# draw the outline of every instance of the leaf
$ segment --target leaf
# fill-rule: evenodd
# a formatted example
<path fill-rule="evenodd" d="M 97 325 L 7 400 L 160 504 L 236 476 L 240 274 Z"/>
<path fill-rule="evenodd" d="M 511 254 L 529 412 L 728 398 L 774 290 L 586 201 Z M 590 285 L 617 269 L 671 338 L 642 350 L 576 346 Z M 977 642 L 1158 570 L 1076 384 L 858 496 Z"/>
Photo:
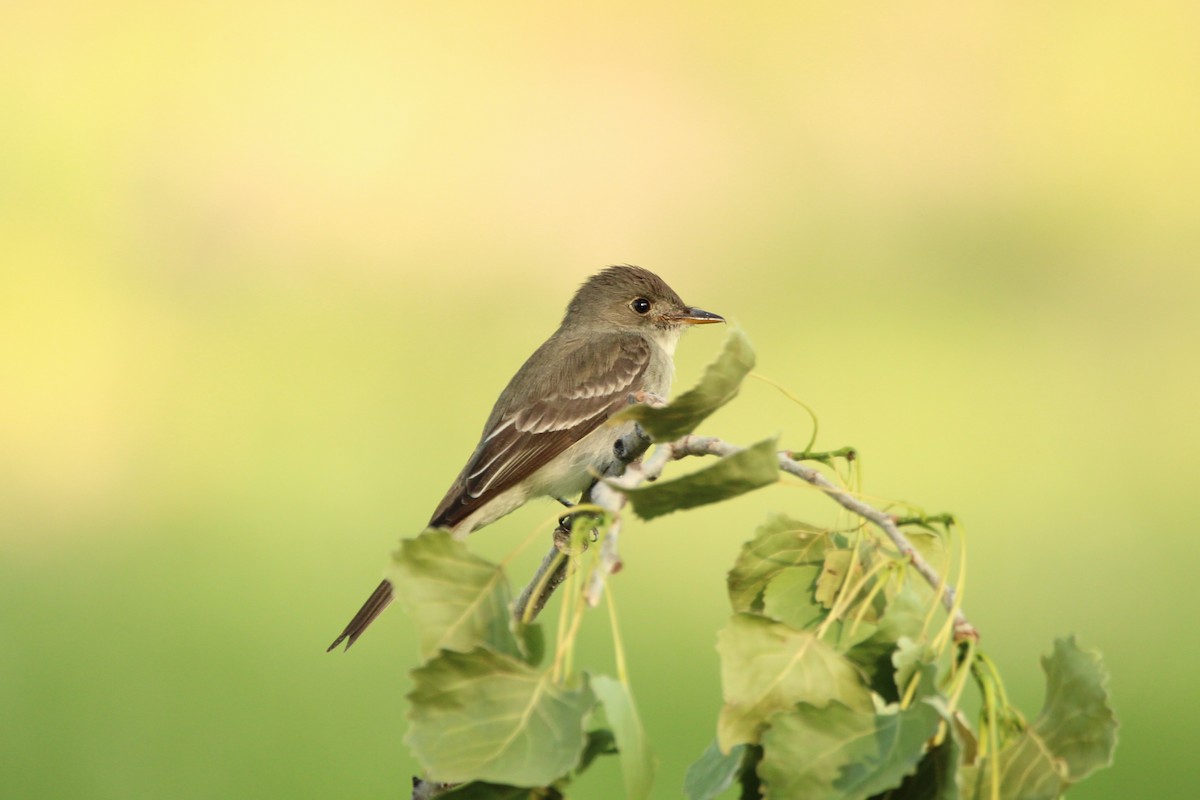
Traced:
<path fill-rule="evenodd" d="M 665 406 L 655 408 L 644 404 L 634 405 L 613 416 L 614 420 L 635 419 L 652 439 L 660 442 L 674 440 L 692 432 L 699 423 L 736 396 L 742 380 L 753 369 L 755 362 L 754 352 L 746 336 L 740 329 L 731 328 L 720 354 L 706 369 L 697 385 L 677 397 Z"/>
<path fill-rule="evenodd" d="M 1056 640 L 1053 653 L 1041 660 L 1047 681 L 1046 696 L 1041 713 L 1032 726 L 1056 755 L 1066 761 L 1071 782 L 1077 782 L 1098 769 L 1111 765 L 1116 745 L 1117 723 L 1106 687 L 1108 676 L 1098 653 L 1078 648 L 1075 636 Z"/>
<path fill-rule="evenodd" d="M 932 696 L 937 694 L 936 680 L 937 670 L 936 660 L 937 655 L 927 644 L 920 644 L 907 637 L 900 637 L 891 658 L 895 671 L 895 685 L 900 695 L 905 696 L 912 681 L 917 678 L 918 684 L 913 697 L 919 699 Z"/>
<path fill-rule="evenodd" d="M 413 672 L 414 689 L 408 694 L 410 727 L 405 740 L 432 780 L 447 782 L 483 781 L 525 787 L 548 785 L 573 770 L 579 762 L 585 743 L 584 725 L 596 702 L 586 683 L 575 689 L 567 688 L 516 659 L 480 647 L 468 653 L 445 651 Z"/>
<path fill-rule="evenodd" d="M 921 634 L 930 602 L 937 604 L 937 599 L 924 599 L 916 589 L 917 579 L 911 575 L 889 600 L 886 609 L 879 622 L 879 630 L 895 642 L 904 637 L 917 639 Z"/>
<path fill-rule="evenodd" d="M 901 698 L 894 679 L 895 667 L 891 658 L 901 637 L 915 638 L 920 636 L 925 610 L 919 594 L 913 587 L 913 581 L 909 580 L 888 602 L 887 607 L 878 624 L 878 629 L 863 641 L 855 644 L 846 651 L 846 657 L 866 672 L 870 688 L 888 702 L 896 702 Z"/>
<path fill-rule="evenodd" d="M 815 601 L 814 588 L 823 568 L 818 564 L 808 564 L 800 566 L 789 567 L 780 571 L 771 579 L 763 593 L 763 614 L 798 630 L 807 629 L 826 616 L 826 609 Z"/>
<path fill-rule="evenodd" d="M 729 754 L 723 754 L 715 739 L 696 762 L 689 766 L 685 777 L 684 792 L 689 800 L 712 800 L 728 789 L 740 771 L 746 749 L 746 745 L 738 745 L 730 749 Z"/>
<path fill-rule="evenodd" d="M 728 573 L 727 586 L 734 611 L 753 611 L 762 609 L 760 598 L 768 584 L 777 574 L 790 567 L 822 563 L 828 546 L 828 536 L 826 531 L 781 515 L 772 515 L 757 531 L 755 538 L 744 545 L 732 570 Z"/>
<path fill-rule="evenodd" d="M 654 780 L 655 760 L 649 746 L 628 685 L 607 676 L 600 675 L 591 677 L 590 685 L 604 707 L 605 713 L 612 727 L 619 752 L 625 787 L 625 797 L 629 800 L 640 800 L 648 796 Z"/>
<path fill-rule="evenodd" d="M 853 568 L 855 572 L 861 573 L 861 567 L 853 562 L 854 553 L 849 550 L 839 549 L 828 552 L 822 571 L 816 586 L 815 599 L 827 608 L 832 608 L 838 593 L 846 579 L 847 573 Z"/>
<path fill-rule="evenodd" d="M 1036 733 L 1026 730 L 1008 742 L 999 753 L 999 800 L 1057 800 L 1070 785 L 1066 762 L 1055 757 Z M 967 797 L 992 798 L 992 775 L 997 758 L 989 757 L 978 767 L 963 768 Z"/>
<path fill-rule="evenodd" d="M 803 702 L 793 710 L 775 717 L 763 737 L 764 757 L 758 771 L 767 788 L 766 796 L 774 800 L 852 800 L 859 800 L 895 787 L 914 771 L 925 750 L 925 743 L 936 731 L 941 717 L 935 707 L 920 702 L 901 712 L 896 706 L 883 713 L 857 711 L 835 701 L 822 708 Z"/>
<path fill-rule="evenodd" d="M 537 623 L 518 623 L 513 625 L 513 631 L 517 638 L 523 660 L 532 667 L 539 666 L 545 654 L 545 645 L 544 632 L 541 625 Z"/>
<path fill-rule="evenodd" d="M 855 709 L 868 710 L 873 706 L 870 695 L 855 667 L 811 632 L 794 630 L 787 626 L 755 615 L 736 614 L 719 634 L 717 648 L 721 658 L 722 681 L 725 704 L 718 720 L 718 741 L 723 753 L 740 743 L 756 743 L 770 715 L 792 708 L 798 702 L 804 701 L 820 707 L 836 699 Z"/>
<path fill-rule="evenodd" d="M 955 732 L 954 726 L 950 725 L 943 742 L 928 751 L 920 762 L 916 772 L 906 778 L 898 788 L 885 795 L 888 800 L 959 800 L 961 794 L 958 779 L 960 762 L 962 758 L 962 749 Z"/>
<path fill-rule="evenodd" d="M 445 530 L 427 530 L 415 539 L 404 540 L 394 556 L 390 577 L 398 601 L 416 625 L 422 658 L 428 659 L 440 650 L 469 651 L 480 645 L 514 656 L 521 655 L 517 641 L 510 629 L 510 590 L 501 568 L 469 552 L 464 543 L 456 540 Z"/>
<path fill-rule="evenodd" d="M 984 759 L 978 768 L 967 771 L 980 798 L 989 795 L 997 761 L 1001 798 L 1056 798 L 1070 786 L 1098 769 L 1111 764 L 1116 744 L 1117 721 L 1111 708 L 1106 686 L 1108 677 L 1098 654 L 1079 648 L 1074 636 L 1056 640 L 1053 653 L 1041 660 L 1047 679 L 1046 698 L 1039 717 L 1024 731 L 1006 743 L 997 757 Z"/>
<path fill-rule="evenodd" d="M 778 457 L 776 451 L 776 440 L 772 438 L 758 443 L 733 455 L 722 458 L 713 465 L 676 479 L 648 484 L 632 489 L 620 489 L 630 500 L 637 514 L 646 520 L 669 513 L 729 499 L 778 481 Z"/>
<path fill-rule="evenodd" d="M 967 766 L 976 764 L 979 753 L 979 745 L 978 738 L 968 722 L 965 715 L 961 709 L 956 709 L 953 713 L 951 722 L 962 751 L 962 763 Z"/>
<path fill-rule="evenodd" d="M 909 527 L 905 529 L 905 535 L 914 548 L 935 571 L 939 575 L 945 575 L 949 568 L 949 560 L 945 540 L 941 534 Z"/>

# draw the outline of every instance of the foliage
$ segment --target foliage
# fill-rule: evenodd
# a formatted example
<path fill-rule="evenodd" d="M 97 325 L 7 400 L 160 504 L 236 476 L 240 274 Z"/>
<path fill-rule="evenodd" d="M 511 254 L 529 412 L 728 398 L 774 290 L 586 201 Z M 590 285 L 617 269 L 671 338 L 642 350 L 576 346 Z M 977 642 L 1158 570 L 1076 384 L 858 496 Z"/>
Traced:
<path fill-rule="evenodd" d="M 767 798 L 942 798 L 1053 798 L 1096 769 L 1111 763 L 1117 725 L 1105 689 L 1106 676 L 1098 655 L 1080 649 L 1074 638 L 1058 639 L 1052 656 L 1042 660 L 1047 676 L 1047 698 L 1040 717 L 1028 726 L 1008 703 L 994 668 L 970 640 L 959 643 L 943 679 L 938 639 L 923 633 L 936 600 L 932 592 L 900 580 L 903 571 L 862 547 L 848 563 L 845 537 L 779 516 L 767 521 L 744 547 L 727 581 L 734 616 L 718 637 L 725 705 L 718 720 L 717 741 L 689 774 L 689 798 L 714 798 L 729 781 L 738 746 L 759 745 L 762 753 L 756 768 Z M 967 678 L 973 678 L 984 694 L 984 740 L 980 746 L 956 704 Z"/>
<path fill-rule="evenodd" d="M 646 520 L 672 512 L 730 499 L 744 493 L 778 481 L 778 464 L 775 439 L 767 439 L 740 452 L 722 459 L 708 467 L 675 480 L 658 482 L 625 491 L 636 513 Z"/>
<path fill-rule="evenodd" d="M 1100 657 L 1065 637 L 1042 662 L 1048 682 L 1044 707 L 1031 724 L 1009 705 L 997 669 L 972 637 L 952 642 L 950 617 L 940 605 L 941 587 L 925 586 L 892 547 L 861 526 L 834 531 L 779 515 L 767 519 L 740 551 L 726 582 L 733 614 L 717 636 L 723 693 L 714 742 L 688 771 L 683 791 L 690 800 L 710 800 L 739 784 L 741 798 L 892 798 L 1053 798 L 1112 759 L 1116 727 Z M 513 621 L 511 592 L 502 568 L 479 558 L 443 531 L 429 531 L 404 543 L 393 559 L 397 596 L 416 626 L 424 663 L 413 671 L 407 742 L 431 781 L 451 784 L 439 798 L 566 798 L 572 782 L 599 756 L 618 753 L 630 800 L 650 797 L 655 767 L 624 668 L 615 618 L 613 622 L 617 678 L 573 668 L 574 638 L 587 612 L 582 590 L 597 566 L 599 547 L 578 546 L 588 522 L 576 531 L 552 658 L 543 659 L 541 628 Z M 778 480 L 776 443 L 769 439 L 682 478 L 621 490 L 643 519 L 724 499 Z M 637 408 L 633 415 L 659 440 L 687 433 L 733 395 L 754 360 L 744 336 L 735 332 L 698 387 L 663 409 Z M 912 547 L 944 575 L 950 570 L 949 523 L 941 531 L 919 517 Z M 963 691 L 972 682 L 980 692 L 982 709 L 976 733 L 959 707 Z M 611 518 L 598 520 L 603 536 Z"/>

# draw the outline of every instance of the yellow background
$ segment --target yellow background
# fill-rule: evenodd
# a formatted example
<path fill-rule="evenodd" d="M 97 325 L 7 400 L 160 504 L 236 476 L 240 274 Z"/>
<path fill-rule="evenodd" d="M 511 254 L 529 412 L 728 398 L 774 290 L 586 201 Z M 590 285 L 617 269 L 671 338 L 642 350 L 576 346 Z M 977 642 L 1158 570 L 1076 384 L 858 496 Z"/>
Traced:
<path fill-rule="evenodd" d="M 604 263 L 635 262 L 659 271 L 688 301 L 738 321 L 758 347 L 760 370 L 819 410 L 822 445 L 860 448 L 868 493 L 958 514 L 971 542 L 966 608 L 1027 714 L 1041 706 L 1039 655 L 1067 631 L 1105 653 L 1122 728 L 1116 766 L 1081 785 L 1072 798 L 1184 797 L 1195 791 L 1197 538 L 1193 523 L 1200 436 L 1196 422 L 1200 213 L 1200 14 L 1195 3 L 722 4 L 68 3 L 6 4 L 0 40 L 0 795 L 16 798 L 400 797 L 414 768 L 400 740 L 414 639 L 402 614 L 390 613 L 346 656 L 323 649 L 374 585 L 393 542 L 418 531 L 472 446 L 496 392 L 554 325 L 575 286 Z M 684 769 L 710 740 L 720 696 L 714 635 L 728 613 L 722 574 L 769 508 L 835 524 L 833 508 L 791 484 L 647 524 L 629 522 L 616 589 L 634 685 L 662 764 L 656 797 L 676 797 Z M 753 382 L 703 429 L 743 444 L 776 433 L 798 448 L 810 432 L 805 416 L 767 385 Z M 556 510 L 545 502 L 519 512 L 472 541 L 482 553 L 499 558 Z M 681 345 L 679 385 L 687 385 L 719 346 L 720 330 L 694 330 Z M 579 787 L 580 799 L 619 796 L 617 767 L 607 762 Z M 591 620 L 583 661 L 611 672 L 605 619 Z"/>

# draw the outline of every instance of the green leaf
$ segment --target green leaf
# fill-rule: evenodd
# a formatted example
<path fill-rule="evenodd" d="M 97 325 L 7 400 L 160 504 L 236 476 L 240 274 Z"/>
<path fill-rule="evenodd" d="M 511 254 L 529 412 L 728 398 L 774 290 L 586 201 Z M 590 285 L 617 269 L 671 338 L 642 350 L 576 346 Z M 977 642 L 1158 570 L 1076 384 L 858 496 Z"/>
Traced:
<path fill-rule="evenodd" d="M 584 725 L 596 702 L 586 683 L 575 689 L 569 689 L 517 659 L 480 648 L 468 653 L 445 651 L 412 673 L 414 687 L 408 696 L 411 706 L 408 717 L 411 725 L 405 740 L 431 779 L 443 782 L 483 781 L 524 787 L 547 786 L 576 768 L 585 744 Z"/>
<path fill-rule="evenodd" d="M 1057 800 L 1070 785 L 1066 762 L 1054 756 L 1038 735 L 1031 730 L 1026 730 L 1008 742 L 999 753 L 999 800 Z M 967 788 L 965 796 L 992 799 L 992 776 L 997 758 L 991 757 L 984 760 L 979 767 L 964 767 L 964 784 Z"/>
<path fill-rule="evenodd" d="M 742 380 L 753 369 L 755 362 L 754 352 L 746 336 L 740 329 L 731 328 L 720 353 L 715 361 L 709 364 L 697 385 L 674 399 L 666 406 L 656 408 L 641 404 L 632 406 L 615 415 L 613 419 L 635 419 L 653 440 L 661 442 L 674 440 L 692 432 L 699 423 L 736 396 Z"/>
<path fill-rule="evenodd" d="M 715 739 L 696 762 L 689 766 L 685 777 L 684 792 L 689 800 L 712 800 L 728 789 L 740 771 L 746 749 L 746 745 L 738 745 L 730 749 L 729 754 L 723 754 Z"/>
<path fill-rule="evenodd" d="M 539 666 L 545 654 L 545 643 L 543 627 L 537 623 L 522 624 L 518 623 L 513 625 L 513 631 L 517 637 L 523 660 L 532 667 Z"/>
<path fill-rule="evenodd" d="M 920 634 L 926 609 L 919 593 L 913 587 L 911 578 L 888 602 L 887 607 L 878 624 L 878 629 L 863 641 L 855 644 L 846 651 L 846 657 L 866 672 L 870 688 L 888 702 L 897 702 L 900 697 L 894 678 L 895 667 L 891 657 L 902 637 L 917 638 Z"/>
<path fill-rule="evenodd" d="M 927 645 L 918 643 L 907 637 L 900 637 L 892 654 L 892 662 L 895 668 L 895 685 L 900 695 L 905 696 L 908 690 L 909 685 L 915 678 L 918 682 L 913 698 L 918 699 L 937 695 L 936 679 L 937 671 L 936 659 L 938 655 Z"/>
<path fill-rule="evenodd" d="M 464 544 L 443 530 L 427 530 L 415 539 L 404 540 L 394 556 L 390 577 L 398 601 L 416 625 L 422 658 L 428 659 L 440 650 L 470 651 L 480 644 L 513 656 L 521 655 L 518 643 L 510 629 L 510 590 L 501 568 L 469 552 Z"/>
<path fill-rule="evenodd" d="M 898 642 L 900 638 L 907 637 L 915 640 L 921 635 L 929 605 L 938 603 L 936 599 L 923 597 L 916 587 L 920 584 L 914 573 L 908 577 L 901 588 L 897 590 L 889 600 L 885 611 L 878 623 L 880 632 L 884 633 L 892 642 Z"/>
<path fill-rule="evenodd" d="M 1107 674 L 1097 653 L 1079 648 L 1074 636 L 1056 640 L 1053 653 L 1041 660 L 1047 679 L 1046 698 L 1039 717 L 1024 731 L 1007 742 L 997 757 L 985 759 L 977 769 L 968 770 L 972 785 L 980 798 L 990 796 L 994 770 L 998 770 L 1001 798 L 1056 798 L 1070 786 L 1098 769 L 1111 764 L 1116 744 L 1117 721 L 1111 707 L 1106 687 Z"/>
<path fill-rule="evenodd" d="M 763 593 L 763 614 L 799 630 L 807 629 L 826 616 L 826 609 L 815 601 L 814 588 L 823 568 L 818 564 L 808 564 L 800 566 L 789 567 L 780 571 L 771 579 Z"/>
<path fill-rule="evenodd" d="M 791 567 L 823 563 L 828 545 L 828 536 L 826 531 L 781 515 L 773 515 L 757 530 L 755 538 L 744 545 L 733 568 L 728 574 L 727 585 L 734 611 L 756 611 L 764 608 L 760 599 L 768 584 L 779 573 Z"/>
<path fill-rule="evenodd" d="M 669 513 L 729 499 L 778 481 L 778 457 L 776 451 L 776 440 L 772 438 L 758 443 L 733 455 L 722 458 L 713 465 L 674 480 L 651 483 L 632 489 L 621 489 L 629 498 L 637 514 L 645 520 Z"/>
<path fill-rule="evenodd" d="M 1042 711 L 1032 727 L 1056 755 L 1066 761 L 1071 782 L 1077 782 L 1098 769 L 1111 765 L 1116 745 L 1117 723 L 1106 687 L 1108 676 L 1098 653 L 1080 649 L 1074 637 L 1056 639 L 1053 653 L 1041 661 L 1047 680 L 1046 696 Z"/>
<path fill-rule="evenodd" d="M 949 730 L 941 743 L 929 750 L 919 764 L 916 772 L 905 779 L 900 787 L 885 795 L 886 800 L 959 800 L 961 793 L 959 782 L 959 765 L 962 759 L 962 749 L 955 732 L 957 728 L 953 725 L 948 725 Z"/>
<path fill-rule="evenodd" d="M 873 706 L 870 695 L 855 667 L 811 632 L 799 631 L 756 615 L 736 614 L 719 634 L 717 648 L 721 658 L 724 704 L 718 722 L 718 742 L 723 752 L 740 743 L 755 743 L 771 715 L 791 708 L 800 701 L 822 706 L 836 699 L 855 709 L 868 710 Z"/>
<path fill-rule="evenodd" d="M 628 685 L 607 676 L 600 675 L 591 677 L 590 685 L 604 707 L 605 713 L 612 728 L 619 751 L 625 787 L 625 797 L 631 800 L 641 800 L 649 795 L 655 772 L 655 760 L 649 746 Z"/>
<path fill-rule="evenodd" d="M 916 768 L 924 753 L 926 741 L 936 732 L 940 717 L 935 707 L 919 702 L 903 712 L 894 706 L 883 713 L 858 711 L 836 702 L 821 708 L 802 702 L 794 710 L 775 716 L 763 738 L 764 757 L 758 769 L 771 800 L 859 800 L 898 786 Z"/>

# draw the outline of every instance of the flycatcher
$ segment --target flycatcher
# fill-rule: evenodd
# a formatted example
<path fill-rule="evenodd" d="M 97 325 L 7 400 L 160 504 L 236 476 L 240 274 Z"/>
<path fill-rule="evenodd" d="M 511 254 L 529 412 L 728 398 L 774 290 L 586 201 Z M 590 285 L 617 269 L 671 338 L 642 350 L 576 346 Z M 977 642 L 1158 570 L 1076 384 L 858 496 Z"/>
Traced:
<path fill-rule="evenodd" d="M 723 322 L 723 317 L 686 305 L 675 291 L 654 273 L 636 266 L 612 266 L 589 278 L 575 294 L 556 332 L 525 362 L 500 395 L 484 427 L 481 440 L 431 517 L 429 527 L 449 529 L 457 539 L 493 522 L 540 495 L 561 499 L 586 491 L 596 475 L 613 459 L 613 443 L 632 430 L 633 422 L 605 426 L 607 419 L 628 405 L 630 394 L 641 392 L 665 398 L 674 372 L 673 355 L 682 331 L 690 325 Z M 332 650 L 345 640 L 348 648 L 393 599 L 391 582 L 384 580 L 328 649 Z"/>

